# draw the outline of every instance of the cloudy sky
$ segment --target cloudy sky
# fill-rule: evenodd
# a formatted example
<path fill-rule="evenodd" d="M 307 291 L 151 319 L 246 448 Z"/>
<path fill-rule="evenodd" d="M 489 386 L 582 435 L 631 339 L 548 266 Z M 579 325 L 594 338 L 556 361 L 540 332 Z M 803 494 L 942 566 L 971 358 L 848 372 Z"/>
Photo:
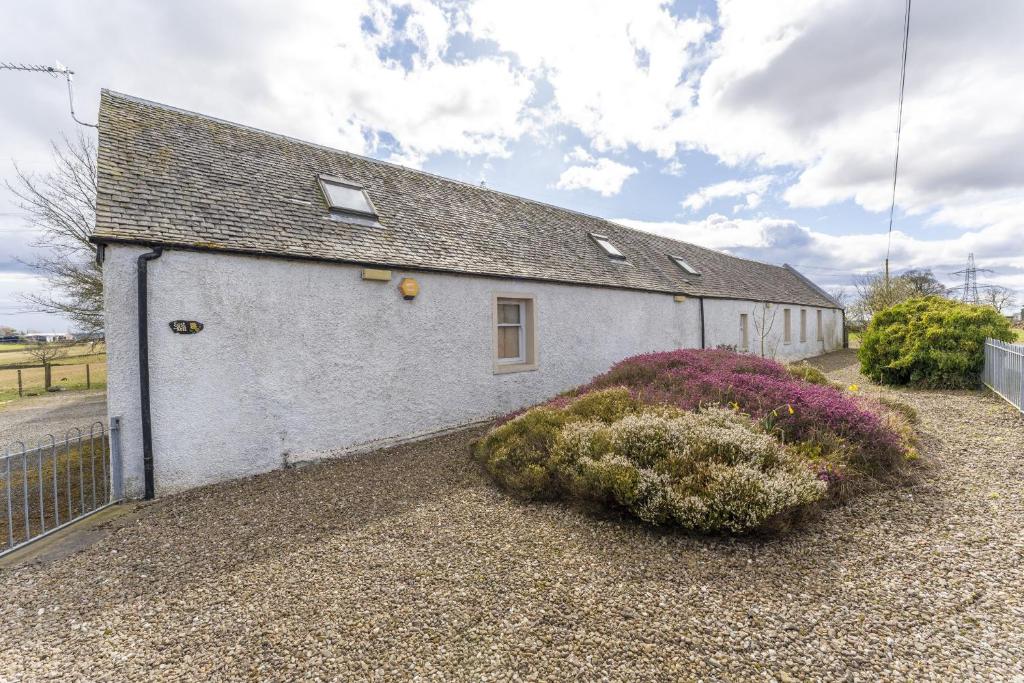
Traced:
<path fill-rule="evenodd" d="M 172 3 L 119 0 L 7 1 L 0 29 L 0 61 L 51 64 L 57 59 L 75 69 L 79 116 L 94 121 L 101 86 L 407 165 L 617 220 L 633 226 L 773 263 L 794 264 L 823 285 L 847 284 L 856 274 L 880 270 L 886 251 L 904 5 L 896 0 L 707 0 L 606 2 L 531 0 L 430 1 L 180 0 Z M 913 7 L 892 260 L 894 270 L 925 266 L 951 284 L 970 253 L 992 272 L 981 280 L 1024 291 L 1024 4 L 1016 0 L 928 0 Z M 0 175 L 10 178 L 12 160 L 31 172 L 47 172 L 49 141 L 76 130 L 67 113 L 63 83 L 39 74 L 0 72 Z M 4 190 L 0 196 L 0 321 L 21 328 L 64 328 L 63 321 L 19 312 L 15 293 L 43 286 L 19 260 L 31 257 L 32 234 Z"/>

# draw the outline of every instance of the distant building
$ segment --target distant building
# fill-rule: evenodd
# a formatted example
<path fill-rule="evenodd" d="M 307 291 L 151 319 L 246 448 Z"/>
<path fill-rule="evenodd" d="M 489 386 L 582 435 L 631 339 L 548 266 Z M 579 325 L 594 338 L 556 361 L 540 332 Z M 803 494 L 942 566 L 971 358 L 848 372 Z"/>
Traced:
<path fill-rule="evenodd" d="M 44 342 L 48 343 L 58 341 L 70 341 L 74 339 L 72 334 L 65 332 L 38 332 L 34 333 L 29 333 L 22 335 L 22 339 L 29 341 Z"/>

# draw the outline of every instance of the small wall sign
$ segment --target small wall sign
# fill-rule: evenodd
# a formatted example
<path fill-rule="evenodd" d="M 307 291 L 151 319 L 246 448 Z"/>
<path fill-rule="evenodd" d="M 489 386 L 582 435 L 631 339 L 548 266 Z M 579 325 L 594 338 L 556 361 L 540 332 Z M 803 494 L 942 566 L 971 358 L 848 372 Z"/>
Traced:
<path fill-rule="evenodd" d="M 169 323 L 172 332 L 179 334 L 195 334 L 203 330 L 204 326 L 201 322 L 186 320 L 176 320 Z"/>

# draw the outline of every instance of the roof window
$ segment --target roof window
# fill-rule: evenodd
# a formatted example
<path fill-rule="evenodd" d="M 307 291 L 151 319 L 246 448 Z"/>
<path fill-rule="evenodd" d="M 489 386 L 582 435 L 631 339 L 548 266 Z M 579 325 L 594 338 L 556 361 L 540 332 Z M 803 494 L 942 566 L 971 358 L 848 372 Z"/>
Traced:
<path fill-rule="evenodd" d="M 324 175 L 319 175 L 319 182 L 325 198 L 332 213 L 348 216 L 348 215 L 366 218 L 376 221 L 377 213 L 365 190 L 359 184 L 336 177 Z"/>
<path fill-rule="evenodd" d="M 623 253 L 616 248 L 611 242 L 608 237 L 594 233 L 590 233 L 591 238 L 604 250 L 609 257 L 620 260 L 625 260 L 626 258 Z"/>
<path fill-rule="evenodd" d="M 677 264 L 680 268 L 690 275 L 699 276 L 701 273 L 692 266 L 684 259 L 680 257 L 676 256 L 670 256 L 671 260 Z"/>

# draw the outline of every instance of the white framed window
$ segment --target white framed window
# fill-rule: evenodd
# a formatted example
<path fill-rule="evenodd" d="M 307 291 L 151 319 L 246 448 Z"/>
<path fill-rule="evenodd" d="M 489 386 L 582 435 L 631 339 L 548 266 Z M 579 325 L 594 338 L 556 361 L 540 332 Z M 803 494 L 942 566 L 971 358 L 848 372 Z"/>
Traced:
<path fill-rule="evenodd" d="M 378 218 L 376 209 L 362 185 L 342 178 L 326 175 L 319 175 L 318 180 L 325 199 L 332 214 L 339 217 L 356 217 L 376 222 Z"/>
<path fill-rule="evenodd" d="M 498 300 L 498 320 L 497 325 L 498 343 L 497 363 L 522 363 L 525 359 L 525 302 L 517 300 Z"/>
<path fill-rule="evenodd" d="M 670 256 L 670 259 L 685 272 L 690 275 L 699 276 L 700 272 L 684 259 L 678 256 Z"/>
<path fill-rule="evenodd" d="M 785 308 L 783 311 L 784 317 L 783 322 L 784 326 L 783 331 L 783 340 L 784 344 L 791 344 L 792 338 L 791 309 Z"/>
<path fill-rule="evenodd" d="M 619 260 L 625 260 L 625 256 L 606 236 L 594 233 L 590 233 L 591 238 L 602 248 L 609 257 Z"/>
<path fill-rule="evenodd" d="M 816 312 L 817 326 L 817 341 L 824 341 L 823 318 L 823 311 L 819 308 Z"/>
<path fill-rule="evenodd" d="M 800 309 L 800 342 L 803 343 L 807 341 L 807 313 L 806 309 Z"/>
<path fill-rule="evenodd" d="M 532 295 L 510 294 L 494 294 L 492 307 L 494 340 L 494 373 L 516 372 L 536 369 L 537 365 L 535 318 L 535 299 Z"/>
<path fill-rule="evenodd" d="M 747 351 L 749 348 L 749 318 L 748 314 L 744 313 L 740 315 L 740 342 L 739 347 L 741 351 Z"/>

